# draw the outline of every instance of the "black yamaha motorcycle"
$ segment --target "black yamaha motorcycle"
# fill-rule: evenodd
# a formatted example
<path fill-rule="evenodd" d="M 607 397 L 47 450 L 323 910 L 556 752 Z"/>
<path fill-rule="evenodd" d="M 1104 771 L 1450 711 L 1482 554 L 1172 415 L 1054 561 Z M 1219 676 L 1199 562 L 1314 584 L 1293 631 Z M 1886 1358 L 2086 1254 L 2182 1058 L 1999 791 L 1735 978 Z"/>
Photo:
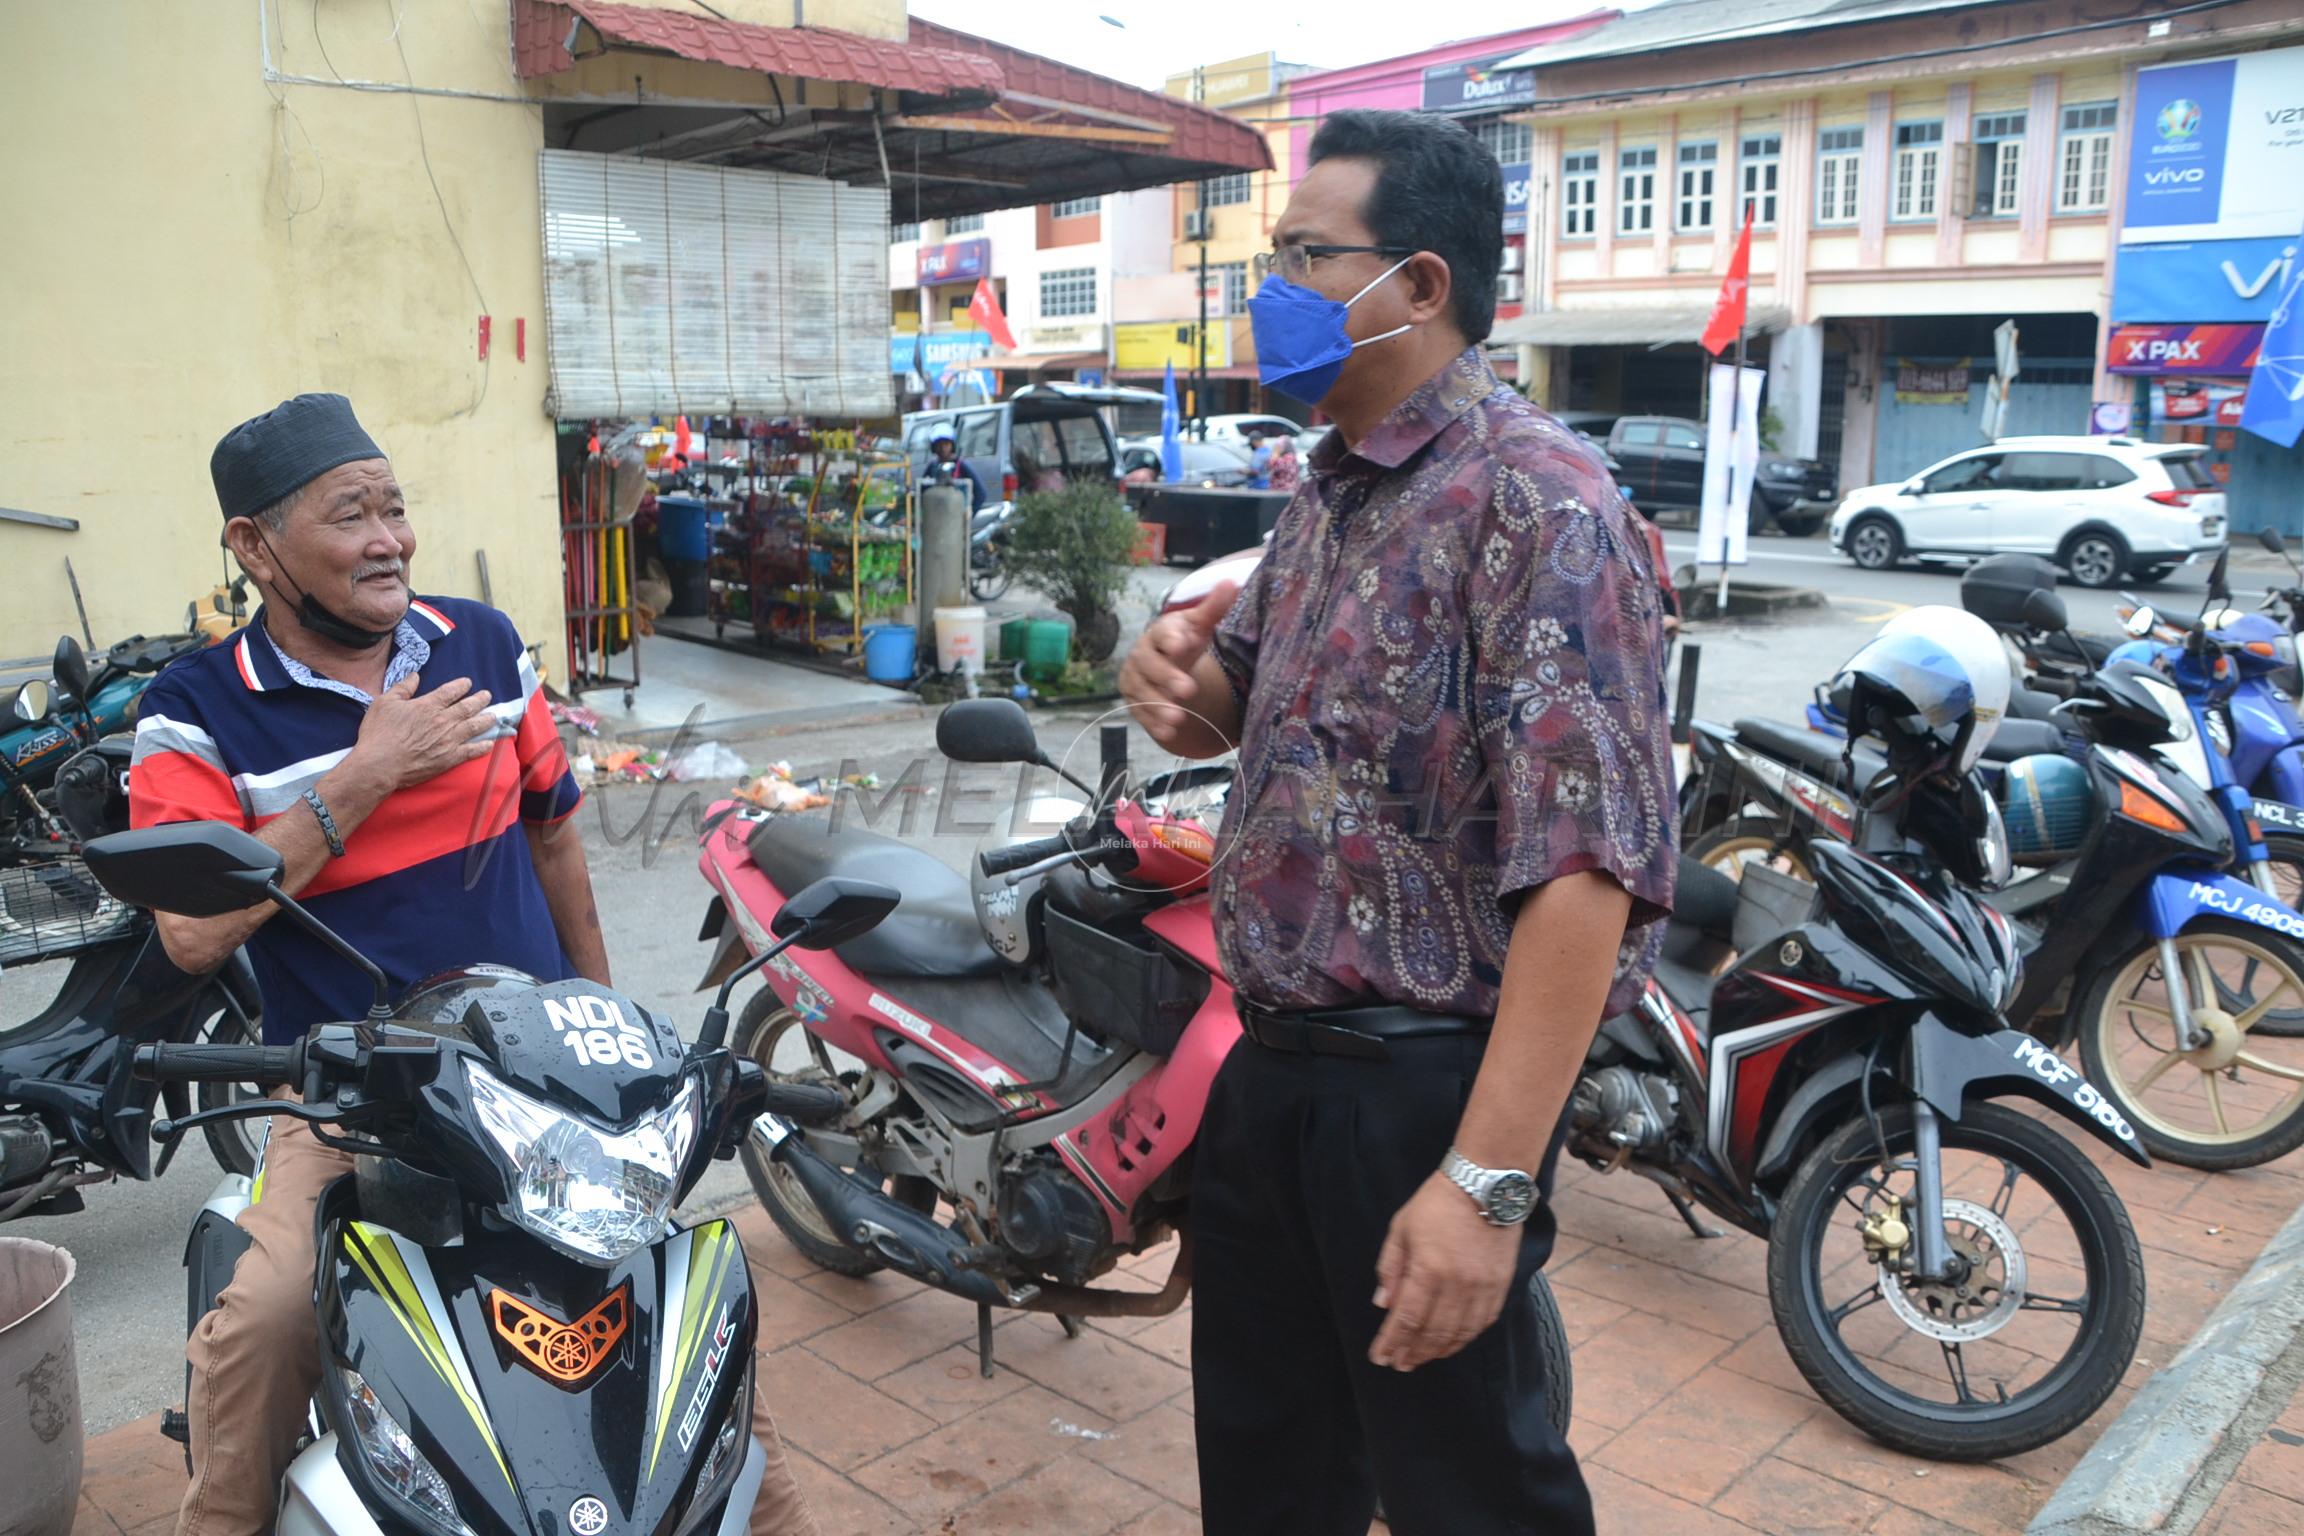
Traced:
<path fill-rule="evenodd" d="M 230 1105 L 156 1127 L 165 1142 L 213 1120 L 290 1114 L 357 1162 L 319 1201 L 315 1308 L 323 1349 L 314 1434 L 282 1478 L 281 1536 L 372 1536 L 378 1529 L 458 1536 L 743 1533 L 764 1469 L 763 1451 L 749 1436 L 756 1312 L 740 1242 L 724 1220 L 680 1230 L 669 1214 L 714 1157 L 728 1157 L 760 1112 L 821 1113 L 820 1090 L 771 1087 L 756 1065 L 725 1050 L 727 987 L 691 1050 L 666 1022 L 614 991 L 585 982 L 479 987 L 459 1018 L 397 1018 L 378 970 L 281 890 L 278 853 L 234 827 L 185 823 L 114 835 L 86 847 L 87 866 L 116 900 L 202 917 L 268 901 L 371 976 L 378 1000 L 365 1022 L 318 1027 L 296 1044 L 277 1047 L 143 1045 L 134 1052 L 138 1076 L 162 1084 L 221 1080 L 298 1088 L 302 1098 Z M 794 943 L 815 947 L 853 940 L 896 906 L 896 892 L 861 881 L 827 880 L 798 893 L 774 922 L 780 939 L 728 985 Z M 229 1190 L 203 1210 L 186 1257 L 193 1323 L 212 1305 L 246 1243 Z"/>

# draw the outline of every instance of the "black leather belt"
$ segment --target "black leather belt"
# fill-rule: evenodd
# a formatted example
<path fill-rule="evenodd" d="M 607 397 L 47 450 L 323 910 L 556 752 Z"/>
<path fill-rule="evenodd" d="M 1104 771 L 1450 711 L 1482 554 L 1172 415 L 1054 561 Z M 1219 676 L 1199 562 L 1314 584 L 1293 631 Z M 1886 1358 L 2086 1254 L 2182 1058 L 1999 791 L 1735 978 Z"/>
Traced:
<path fill-rule="evenodd" d="M 1387 1060 L 1387 1041 L 1488 1033 L 1490 1020 L 1424 1012 L 1394 1005 L 1310 1010 L 1273 1010 L 1242 1000 L 1238 1009 L 1244 1035 L 1259 1045 L 1275 1051 Z"/>

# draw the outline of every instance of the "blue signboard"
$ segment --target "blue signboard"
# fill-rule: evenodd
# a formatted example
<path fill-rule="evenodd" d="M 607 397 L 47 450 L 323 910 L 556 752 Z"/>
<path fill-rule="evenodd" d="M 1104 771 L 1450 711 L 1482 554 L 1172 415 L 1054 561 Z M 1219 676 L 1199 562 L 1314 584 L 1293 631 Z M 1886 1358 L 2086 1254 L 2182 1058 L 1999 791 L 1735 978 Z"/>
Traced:
<path fill-rule="evenodd" d="M 1523 163 L 1503 166 L 1502 170 L 1505 198 L 1503 229 L 1508 234 L 1524 233 L 1527 226 L 1527 214 L 1531 184 L 1531 166 Z"/>
<path fill-rule="evenodd" d="M 977 238 L 920 247 L 917 253 L 917 278 L 921 286 L 979 279 L 989 274 L 991 267 L 989 238 Z"/>
<path fill-rule="evenodd" d="M 2124 220 L 2128 240 L 2146 238 L 2145 231 L 2172 226 L 2213 226 L 2218 222 L 2223 193 L 2226 147 L 2231 126 L 2235 59 L 2222 59 L 2139 72 Z"/>
<path fill-rule="evenodd" d="M 945 370 L 955 365 L 985 356 L 991 349 L 990 335 L 978 329 L 964 332 L 940 332 L 923 335 L 901 332 L 891 333 L 890 372 L 900 376 L 919 368 L 932 387 Z"/>
<path fill-rule="evenodd" d="M 2116 323 L 2268 322 L 2304 242 L 2294 236 L 2121 246 L 2117 254 L 2111 319 Z"/>

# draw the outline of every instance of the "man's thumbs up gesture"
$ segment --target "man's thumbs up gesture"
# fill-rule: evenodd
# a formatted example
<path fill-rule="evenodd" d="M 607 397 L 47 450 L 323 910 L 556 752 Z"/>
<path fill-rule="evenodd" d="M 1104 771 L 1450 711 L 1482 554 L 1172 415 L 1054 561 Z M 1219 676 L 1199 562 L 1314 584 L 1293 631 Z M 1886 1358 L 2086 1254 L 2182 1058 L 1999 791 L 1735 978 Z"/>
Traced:
<path fill-rule="evenodd" d="M 1196 606 L 1160 616 L 1145 630 L 1122 668 L 1118 687 L 1138 720 L 1158 745 L 1187 757 L 1214 756 L 1235 747 L 1239 721 L 1236 701 L 1209 647 L 1216 630 L 1239 594 L 1238 583 L 1222 582 Z"/>

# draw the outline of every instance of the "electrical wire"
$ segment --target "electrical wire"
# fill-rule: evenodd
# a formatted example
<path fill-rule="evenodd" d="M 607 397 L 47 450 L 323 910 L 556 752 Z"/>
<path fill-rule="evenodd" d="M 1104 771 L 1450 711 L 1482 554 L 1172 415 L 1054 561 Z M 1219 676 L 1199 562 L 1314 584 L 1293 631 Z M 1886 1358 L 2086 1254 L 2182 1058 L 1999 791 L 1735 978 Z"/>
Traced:
<path fill-rule="evenodd" d="M 429 158 L 428 141 L 423 122 L 420 99 L 412 93 L 409 98 L 415 121 L 421 160 L 444 225 L 462 264 L 483 315 L 492 313 L 475 270 L 448 209 Z M 485 400 L 492 372 L 492 347 L 489 355 L 481 359 L 479 387 L 468 405 L 451 414 L 450 420 L 473 415 Z M 392 40 L 401 60 L 404 77 L 413 86 L 413 74 L 399 30 L 399 0 L 385 0 L 396 20 Z"/>

